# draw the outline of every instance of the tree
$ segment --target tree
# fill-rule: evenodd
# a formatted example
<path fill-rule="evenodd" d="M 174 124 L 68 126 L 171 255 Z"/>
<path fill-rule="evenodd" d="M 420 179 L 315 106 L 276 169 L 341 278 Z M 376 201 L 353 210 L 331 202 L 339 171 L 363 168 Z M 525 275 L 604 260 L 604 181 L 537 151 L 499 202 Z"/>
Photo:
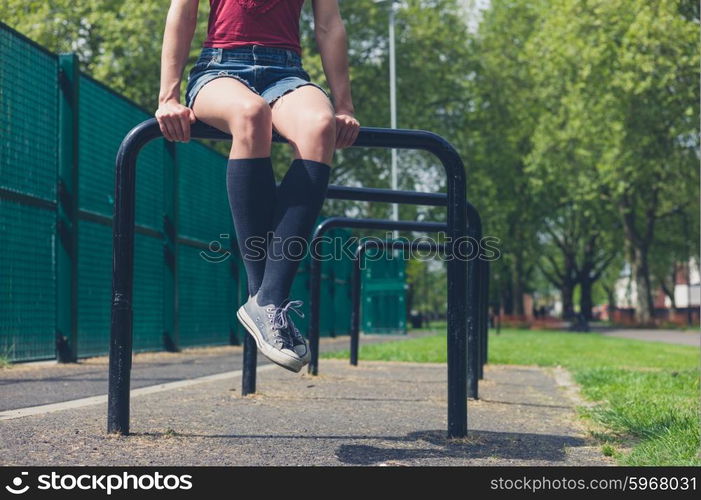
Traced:
<path fill-rule="evenodd" d="M 647 322 L 651 319 L 652 301 L 649 257 L 658 222 L 698 204 L 698 69 L 699 63 L 697 42 L 698 20 L 682 17 L 679 2 L 671 0 L 652 2 L 641 0 L 553 0 L 537 35 L 530 39 L 526 49 L 532 61 L 538 61 L 532 72 L 540 105 L 546 112 L 541 114 L 533 140 L 534 146 L 528 162 L 534 172 L 572 178 L 573 196 L 583 200 L 597 200 L 618 216 L 625 242 L 624 248 L 637 288 L 637 320 Z"/>
<path fill-rule="evenodd" d="M 494 0 L 487 11 L 471 46 L 478 63 L 470 81 L 469 91 L 475 102 L 470 123 L 469 163 L 471 168 L 469 183 L 470 197 L 483 211 L 485 234 L 502 236 L 501 250 L 503 258 L 494 263 L 495 273 L 501 280 L 502 299 L 508 313 L 524 314 L 522 297 L 529 289 L 529 281 L 535 269 L 534 263 L 537 252 L 537 235 L 540 222 L 542 205 L 536 206 L 524 161 L 531 149 L 531 138 L 540 110 L 533 106 L 533 90 L 523 46 L 536 29 L 546 2 L 527 0 Z"/>

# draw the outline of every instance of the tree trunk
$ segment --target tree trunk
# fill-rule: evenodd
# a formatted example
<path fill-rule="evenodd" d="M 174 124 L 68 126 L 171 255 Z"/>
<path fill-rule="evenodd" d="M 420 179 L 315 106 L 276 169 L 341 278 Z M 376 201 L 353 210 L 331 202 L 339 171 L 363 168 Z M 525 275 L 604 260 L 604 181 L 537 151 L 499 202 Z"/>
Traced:
<path fill-rule="evenodd" d="M 614 285 L 609 287 L 604 285 L 604 289 L 606 293 L 607 297 L 607 312 L 609 321 L 612 321 L 614 312 L 616 308 L 616 303 L 615 290 Z"/>
<path fill-rule="evenodd" d="M 500 298 L 501 304 L 503 304 L 503 312 L 505 315 L 509 315 L 513 314 L 513 304 L 511 298 L 511 287 L 506 287 L 501 291 Z"/>
<path fill-rule="evenodd" d="M 523 281 L 523 270 L 522 255 L 518 254 L 513 255 L 512 266 L 512 313 L 516 315 L 524 315 L 524 311 L 523 296 L 525 287 Z"/>
<path fill-rule="evenodd" d="M 645 217 L 643 221 L 644 229 L 640 232 L 636 226 L 636 215 L 635 208 L 629 196 L 625 195 L 620 201 L 619 207 L 622 217 L 623 226 L 626 242 L 627 257 L 631 266 L 632 276 L 635 282 L 637 296 L 635 314 L 635 318 L 638 323 L 646 324 L 651 322 L 653 310 L 651 283 L 648 262 L 648 251 L 654 235 L 655 215 L 658 199 L 655 193 L 650 201 L 646 204 Z"/>
<path fill-rule="evenodd" d="M 571 320 L 574 316 L 574 306 L 573 302 L 574 282 L 567 280 L 561 288 L 562 308 L 562 318 L 565 320 Z"/>
<path fill-rule="evenodd" d="M 580 312 L 587 321 L 592 321 L 592 289 L 593 281 L 589 279 L 585 278 L 580 281 Z"/>
<path fill-rule="evenodd" d="M 671 287 L 667 284 L 665 279 L 660 279 L 660 285 L 662 289 L 666 296 L 670 299 L 671 307 L 671 313 L 673 317 L 678 313 L 675 294 L 677 271 L 678 273 L 677 264 L 675 261 L 672 268 L 671 279 Z"/>
<path fill-rule="evenodd" d="M 632 253 L 631 264 L 633 276 L 636 286 L 637 298 L 635 314 L 636 321 L 643 324 L 647 324 L 651 322 L 653 311 L 653 305 L 648 264 L 647 248 L 635 248 Z"/>

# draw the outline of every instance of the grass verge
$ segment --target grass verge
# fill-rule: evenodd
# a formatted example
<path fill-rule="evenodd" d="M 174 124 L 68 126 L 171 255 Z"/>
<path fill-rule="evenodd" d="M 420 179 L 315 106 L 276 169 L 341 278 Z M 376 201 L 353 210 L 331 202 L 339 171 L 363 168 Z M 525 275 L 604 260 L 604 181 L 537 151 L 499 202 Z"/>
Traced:
<path fill-rule="evenodd" d="M 592 433 L 602 444 L 602 451 L 626 465 L 701 465 L 699 454 L 699 348 L 602 336 L 597 334 L 528 330 L 504 330 L 499 334 L 490 333 L 490 363 L 523 365 L 562 366 L 568 369 L 580 387 L 584 398 L 597 403 L 590 408 L 583 408 L 579 411 L 598 431 Z M 445 334 L 402 341 L 361 346 L 360 359 L 373 360 L 420 362 L 446 362 Z M 322 356 L 347 358 L 349 351 L 339 351 Z"/>

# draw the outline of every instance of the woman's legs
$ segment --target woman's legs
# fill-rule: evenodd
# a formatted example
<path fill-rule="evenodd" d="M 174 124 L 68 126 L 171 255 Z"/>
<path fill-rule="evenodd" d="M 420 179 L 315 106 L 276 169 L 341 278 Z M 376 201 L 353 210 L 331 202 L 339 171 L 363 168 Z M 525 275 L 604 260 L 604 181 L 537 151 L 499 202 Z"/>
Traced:
<path fill-rule="evenodd" d="M 335 149 L 335 112 L 332 104 L 322 91 L 311 85 L 306 85 L 300 87 L 276 100 L 272 107 L 272 123 L 275 129 L 288 140 L 292 148 L 296 159 L 302 158 L 324 163 L 331 165 Z"/>
<path fill-rule="evenodd" d="M 230 133 L 233 137 L 232 146 L 229 158 L 245 158 L 270 156 L 272 135 L 272 116 L 270 107 L 264 99 L 252 91 L 243 83 L 233 78 L 221 77 L 208 82 L 198 93 L 192 107 L 197 119 L 223 131 Z"/>
<path fill-rule="evenodd" d="M 335 146 L 335 114 L 332 104 L 323 92 L 313 86 L 302 86 L 276 100 L 272 107 L 272 123 L 276 130 L 287 139 L 293 149 L 295 158 L 277 190 L 275 212 L 272 225 L 273 234 L 268 249 L 263 279 L 258 296 L 258 303 L 262 305 L 273 304 L 278 306 L 287 298 L 300 261 L 299 251 L 304 248 L 325 198 Z"/>
<path fill-rule="evenodd" d="M 272 131 L 272 117 L 270 107 L 265 100 L 236 79 L 223 77 L 211 81 L 200 90 L 193 104 L 193 110 L 197 119 L 233 135 L 233 141 L 227 167 L 227 190 L 238 242 L 248 277 L 248 291 L 252 296 L 257 292 L 263 279 L 267 241 L 266 236 L 273 222 L 276 188 L 270 155 Z"/>

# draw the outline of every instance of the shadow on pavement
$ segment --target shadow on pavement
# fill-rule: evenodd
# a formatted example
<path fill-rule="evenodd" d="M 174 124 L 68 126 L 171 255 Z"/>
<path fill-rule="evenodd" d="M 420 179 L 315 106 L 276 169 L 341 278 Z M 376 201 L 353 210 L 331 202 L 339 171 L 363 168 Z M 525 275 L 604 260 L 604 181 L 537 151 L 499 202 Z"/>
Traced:
<path fill-rule="evenodd" d="M 468 438 L 461 440 L 448 440 L 444 431 L 423 431 L 409 434 L 402 442 L 406 443 L 407 447 L 388 448 L 354 444 L 342 445 L 337 449 L 336 456 L 341 462 L 351 465 L 371 465 L 387 462 L 400 462 L 410 460 L 429 458 L 443 459 L 448 458 L 488 458 L 522 460 L 541 460 L 550 462 L 565 461 L 565 447 L 583 446 L 585 441 L 579 438 L 568 436 L 482 431 L 469 431 Z"/>

